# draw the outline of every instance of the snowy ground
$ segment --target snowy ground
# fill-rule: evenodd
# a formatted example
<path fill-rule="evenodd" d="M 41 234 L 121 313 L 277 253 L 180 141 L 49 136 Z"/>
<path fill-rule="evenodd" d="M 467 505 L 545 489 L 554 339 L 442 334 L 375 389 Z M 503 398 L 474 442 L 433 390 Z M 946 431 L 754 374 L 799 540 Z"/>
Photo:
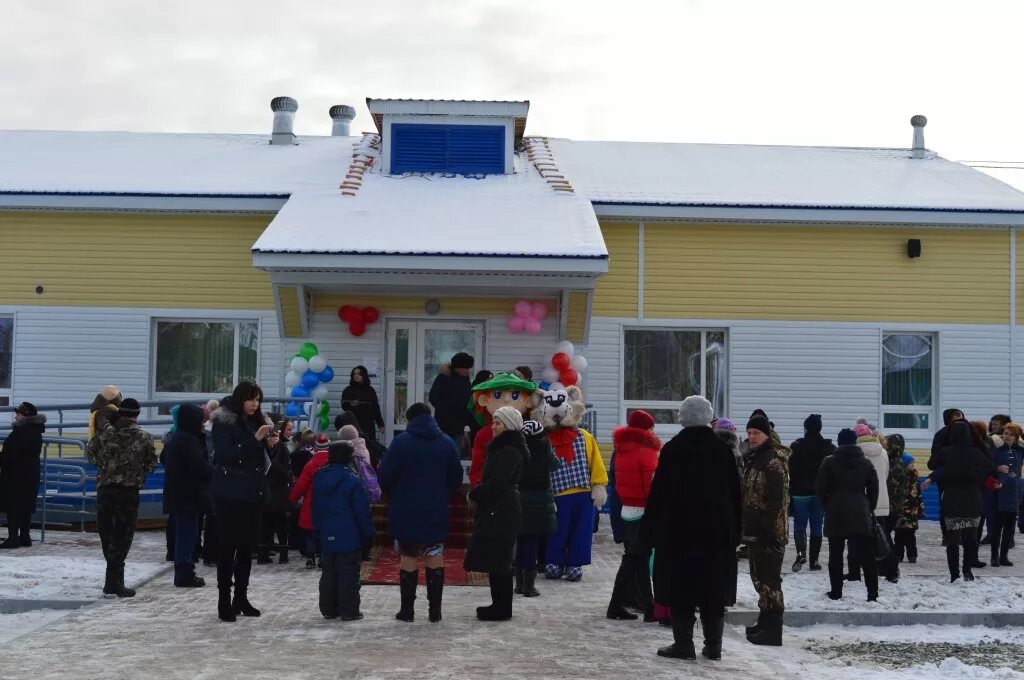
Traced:
<path fill-rule="evenodd" d="M 810 677 L 820 680 L 901 678 L 907 676 L 929 679 L 989 678 L 1024 679 L 1016 669 L 1024 662 L 1024 630 L 923 626 L 873 628 L 828 626 L 787 628 L 782 649 L 757 648 L 744 641 L 741 627 L 727 627 L 722 662 L 661 660 L 653 652 L 671 640 L 670 630 L 656 625 L 606 620 L 604 613 L 620 551 L 603 531 L 598 537 L 594 564 L 587 569 L 583 583 L 540 582 L 541 598 L 517 599 L 512 622 L 486 624 L 475 621 L 472 611 L 489 597 L 486 588 L 446 588 L 443 624 L 426 623 L 426 596 L 421 587 L 415 624 L 402 624 L 392 619 L 400 598 L 396 586 L 363 587 L 364 621 L 349 623 L 322 620 L 316 608 L 318 571 L 306 572 L 297 559 L 288 565 L 254 566 L 250 597 L 265 616 L 227 624 L 216 620 L 216 588 L 196 590 L 174 589 L 170 574 L 158 577 L 131 600 L 101 603 L 51 619 L 38 612 L 20 628 L 26 634 L 0 648 L 0 678 L 205 678 L 431 678 L 676 678 L 690 676 L 753 680 Z M 941 548 L 929 539 L 909 583 L 936 584 L 931 608 L 958 607 L 971 590 L 946 583 Z M 787 575 L 785 588 L 791 606 L 826 607 L 824 573 Z M 982 569 L 974 593 L 1004 583 L 1018 567 L 993 578 Z M 866 609 L 860 585 L 852 584 L 848 606 Z M 145 533 L 149 548 L 140 554 L 158 553 L 160 534 Z M 885 583 L 882 593 L 895 601 L 896 589 Z M 213 583 L 213 570 L 200 567 L 200 573 Z M 987 607 L 1001 609 L 1004 605 L 992 600 Z M 740 581 L 746 594 L 746 575 Z"/>

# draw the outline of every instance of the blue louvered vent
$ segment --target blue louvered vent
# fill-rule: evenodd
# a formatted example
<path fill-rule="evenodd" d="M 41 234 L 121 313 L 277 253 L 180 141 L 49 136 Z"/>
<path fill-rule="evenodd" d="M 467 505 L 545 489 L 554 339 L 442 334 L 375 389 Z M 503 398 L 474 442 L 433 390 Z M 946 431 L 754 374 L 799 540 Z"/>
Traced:
<path fill-rule="evenodd" d="M 413 173 L 500 174 L 505 171 L 505 127 L 498 125 L 450 125 L 405 123 L 391 125 L 391 170 L 392 174 Z"/>

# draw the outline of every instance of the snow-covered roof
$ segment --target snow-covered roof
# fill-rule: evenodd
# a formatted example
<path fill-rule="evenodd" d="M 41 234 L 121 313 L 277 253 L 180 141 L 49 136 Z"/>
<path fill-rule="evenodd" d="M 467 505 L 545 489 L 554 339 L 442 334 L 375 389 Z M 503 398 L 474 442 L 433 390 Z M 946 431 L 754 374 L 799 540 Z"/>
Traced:
<path fill-rule="evenodd" d="M 596 203 L 729 206 L 825 207 L 930 210 L 1024 211 L 1024 193 L 963 164 L 950 161 L 929 152 L 926 159 L 911 159 L 907 149 L 579 141 L 549 138 L 550 147 L 558 165 L 581 195 Z"/>

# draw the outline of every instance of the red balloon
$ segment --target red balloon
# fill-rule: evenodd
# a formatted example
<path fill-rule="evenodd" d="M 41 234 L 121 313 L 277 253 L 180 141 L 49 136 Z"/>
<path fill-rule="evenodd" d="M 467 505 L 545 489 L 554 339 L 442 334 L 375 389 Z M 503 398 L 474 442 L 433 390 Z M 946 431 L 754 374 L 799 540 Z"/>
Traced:
<path fill-rule="evenodd" d="M 560 370 L 559 379 L 565 386 L 577 385 L 579 378 L 579 373 L 573 369 L 569 368 L 561 371 Z"/>
<path fill-rule="evenodd" d="M 366 330 L 366 325 L 361 319 L 351 322 L 349 326 L 350 332 L 353 336 L 358 337 L 363 336 Z"/>
<path fill-rule="evenodd" d="M 359 312 L 358 308 L 348 305 L 343 305 L 339 311 L 339 316 L 344 322 L 349 323 L 353 321 L 359 316 Z"/>
<path fill-rule="evenodd" d="M 349 308 L 346 306 L 342 306 L 338 308 L 337 313 L 338 318 L 343 322 L 347 322 L 347 318 L 348 314 L 347 309 Z"/>
<path fill-rule="evenodd" d="M 367 324 L 371 324 L 375 322 L 379 319 L 379 311 L 376 307 L 368 306 L 362 310 L 362 320 Z"/>
<path fill-rule="evenodd" d="M 554 354 L 551 360 L 551 366 L 560 371 L 571 368 L 571 359 L 564 351 Z"/>

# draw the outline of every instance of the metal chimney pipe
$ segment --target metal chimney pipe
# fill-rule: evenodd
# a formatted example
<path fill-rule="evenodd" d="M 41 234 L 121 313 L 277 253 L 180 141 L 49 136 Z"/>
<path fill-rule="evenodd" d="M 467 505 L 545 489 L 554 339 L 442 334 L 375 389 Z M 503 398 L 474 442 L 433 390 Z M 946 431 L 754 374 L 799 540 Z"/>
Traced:
<path fill-rule="evenodd" d="M 913 128 L 913 140 L 911 152 L 911 158 L 918 159 L 924 159 L 926 149 L 924 138 L 924 128 L 927 124 L 927 118 L 923 115 L 918 114 L 913 116 L 910 121 Z"/>
<path fill-rule="evenodd" d="M 356 115 L 356 111 L 354 107 L 347 105 L 335 105 L 329 108 L 329 114 L 332 120 L 332 136 L 350 136 L 350 130 L 351 122 Z"/>
<path fill-rule="evenodd" d="M 271 142 L 274 145 L 296 145 L 296 137 L 294 133 L 294 117 L 298 107 L 297 101 L 291 97 L 281 96 L 271 100 L 271 109 L 274 113 Z"/>

